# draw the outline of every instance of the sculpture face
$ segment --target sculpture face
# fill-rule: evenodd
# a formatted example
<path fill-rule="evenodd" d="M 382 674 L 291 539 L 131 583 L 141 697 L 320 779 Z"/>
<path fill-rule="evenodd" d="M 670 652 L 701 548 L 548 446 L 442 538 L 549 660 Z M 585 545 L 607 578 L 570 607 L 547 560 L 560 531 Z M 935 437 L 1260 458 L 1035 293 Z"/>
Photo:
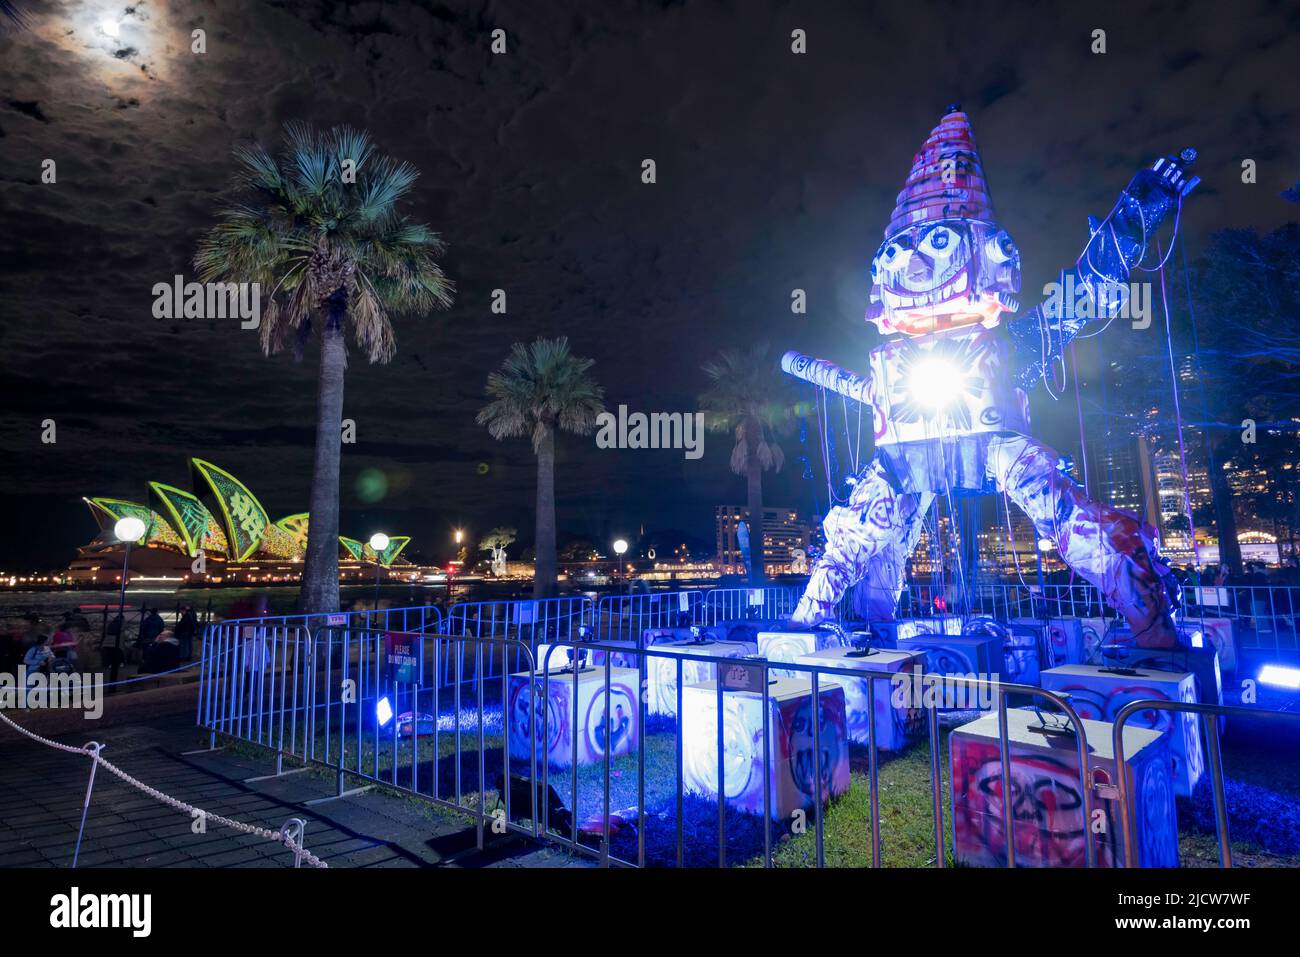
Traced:
<path fill-rule="evenodd" d="M 896 333 L 919 335 L 975 324 L 996 325 L 1002 313 L 1017 310 L 1020 285 L 1020 261 L 1018 249 L 1008 233 L 995 224 L 971 219 L 945 219 L 908 226 L 886 239 L 872 261 L 871 272 L 873 282 L 867 316 L 883 334 Z"/>

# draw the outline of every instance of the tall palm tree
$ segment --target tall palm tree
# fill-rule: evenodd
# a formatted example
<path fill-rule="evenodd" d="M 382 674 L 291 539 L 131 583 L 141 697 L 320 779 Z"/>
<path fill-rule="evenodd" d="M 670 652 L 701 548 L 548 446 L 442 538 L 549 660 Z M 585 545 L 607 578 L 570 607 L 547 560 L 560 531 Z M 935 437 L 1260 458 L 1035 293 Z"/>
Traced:
<path fill-rule="evenodd" d="M 762 475 L 764 471 L 778 471 L 783 467 L 784 453 L 774 438 L 789 425 L 793 417 L 786 383 L 765 342 L 743 349 L 726 348 L 702 367 L 711 383 L 699 397 L 706 424 L 711 431 L 733 433 L 736 440 L 730 458 L 731 471 L 747 479 L 747 518 L 750 540 L 749 582 L 759 584 L 764 580 L 762 512 L 763 508 Z"/>
<path fill-rule="evenodd" d="M 514 343 L 500 369 L 488 375 L 486 391 L 491 400 L 477 415 L 477 423 L 485 425 L 495 439 L 530 436 L 537 464 L 535 560 L 534 598 L 550 597 L 556 592 L 557 568 L 554 475 L 555 429 L 581 435 L 593 432 L 597 417 L 603 410 L 603 389 L 587 374 L 594 361 L 572 355 L 566 337 L 555 339 L 540 338 L 530 344 Z"/>
<path fill-rule="evenodd" d="M 298 357 L 314 329 L 320 339 L 316 438 L 307 549 L 300 603 L 304 613 L 338 611 L 339 468 L 347 331 L 370 362 L 388 362 L 396 352 L 390 313 L 424 314 L 450 305 L 453 286 L 433 258 L 445 250 L 441 238 L 426 225 L 411 222 L 398 208 L 419 175 L 415 167 L 376 152 L 367 133 L 340 126 L 321 133 L 304 123 L 286 125 L 282 154 L 276 159 L 259 145 L 236 148 L 237 175 L 222 200 L 220 222 L 201 240 L 194 262 L 202 281 L 259 283 L 262 291 L 261 345 L 268 356 L 290 345 Z"/>

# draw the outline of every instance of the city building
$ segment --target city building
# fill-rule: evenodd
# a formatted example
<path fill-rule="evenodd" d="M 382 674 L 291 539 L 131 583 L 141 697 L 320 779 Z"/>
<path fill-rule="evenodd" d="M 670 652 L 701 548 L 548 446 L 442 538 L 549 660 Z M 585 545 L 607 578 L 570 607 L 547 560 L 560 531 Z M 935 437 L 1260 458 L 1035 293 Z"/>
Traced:
<path fill-rule="evenodd" d="M 762 511 L 762 551 L 765 574 L 772 575 L 798 573 L 800 569 L 806 570 L 806 554 L 811 538 L 812 528 L 790 508 L 764 507 Z M 747 510 L 745 506 L 721 505 L 715 508 L 717 562 L 721 574 L 741 574 L 745 569 L 738 538 L 739 523 L 744 520 Z M 757 552 L 757 543 L 751 528 L 750 553 Z"/>

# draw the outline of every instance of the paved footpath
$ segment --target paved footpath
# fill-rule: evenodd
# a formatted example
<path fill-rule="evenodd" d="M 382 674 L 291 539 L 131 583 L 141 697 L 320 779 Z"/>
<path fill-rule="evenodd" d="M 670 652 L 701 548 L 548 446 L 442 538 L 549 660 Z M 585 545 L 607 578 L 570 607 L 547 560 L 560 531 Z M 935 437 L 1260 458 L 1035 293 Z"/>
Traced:
<path fill-rule="evenodd" d="M 245 780 L 274 772 L 273 758 L 226 751 L 183 754 L 207 746 L 207 736 L 193 724 L 193 684 L 177 689 L 123 695 L 108 705 L 103 720 L 92 722 L 29 712 L 6 712 L 15 722 L 68 745 L 81 746 L 93 738 L 105 745 L 104 757 L 144 783 L 206 811 L 274 830 L 293 816 L 307 821 L 305 847 L 333 867 L 579 867 L 590 864 L 561 850 L 514 838 L 500 839 L 478 853 L 470 819 L 417 800 L 372 791 L 305 809 L 300 802 L 333 794 L 333 779 L 307 772 L 253 782 Z M 210 823 L 205 834 L 193 834 L 189 816 L 140 792 L 101 768 L 97 774 L 78 867 L 291 867 L 292 854 L 281 845 Z M 0 736 L 0 867 L 67 867 L 71 864 L 90 766 L 89 759 L 30 741 L 6 729 Z"/>

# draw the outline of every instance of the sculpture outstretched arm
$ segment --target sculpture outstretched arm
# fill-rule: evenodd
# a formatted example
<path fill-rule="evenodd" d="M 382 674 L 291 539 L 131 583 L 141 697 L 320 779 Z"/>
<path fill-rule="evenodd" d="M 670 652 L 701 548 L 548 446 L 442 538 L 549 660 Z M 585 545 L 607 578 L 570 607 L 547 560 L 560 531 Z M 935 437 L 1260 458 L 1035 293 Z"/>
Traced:
<path fill-rule="evenodd" d="M 818 359 L 792 351 L 784 353 L 780 365 L 784 372 L 802 380 L 827 389 L 866 405 L 871 405 L 868 395 L 870 379 L 847 370 L 827 360 Z"/>
<path fill-rule="evenodd" d="M 1046 300 L 1029 313 L 1006 324 L 1013 346 L 1013 367 L 1018 386 L 1028 389 L 1053 359 L 1063 354 L 1067 345 L 1090 319 L 1109 319 L 1126 312 L 1130 302 L 1129 276 L 1154 246 L 1155 234 L 1164 220 L 1180 210 L 1182 199 L 1199 183 L 1198 177 L 1189 177 L 1186 170 L 1196 158 L 1196 151 L 1188 148 L 1177 157 L 1163 157 L 1137 174 L 1123 192 L 1104 222 L 1089 217 L 1090 239 L 1074 268 L 1063 273 L 1058 288 L 1053 289 Z"/>

